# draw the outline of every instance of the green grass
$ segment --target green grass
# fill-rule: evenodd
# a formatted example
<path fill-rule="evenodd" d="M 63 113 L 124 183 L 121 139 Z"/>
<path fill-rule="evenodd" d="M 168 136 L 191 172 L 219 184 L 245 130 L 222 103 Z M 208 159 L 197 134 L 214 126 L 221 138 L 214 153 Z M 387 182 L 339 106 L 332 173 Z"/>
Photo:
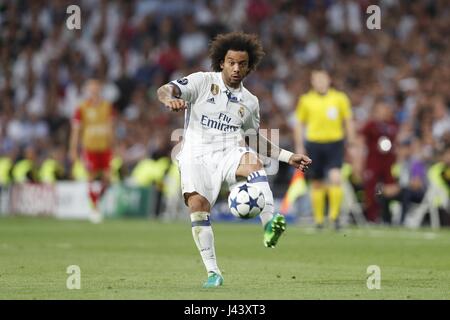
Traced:
<path fill-rule="evenodd" d="M 380 228 L 342 230 L 339 234 L 327 229 L 318 234 L 309 228 L 291 224 L 276 249 L 266 249 L 262 243 L 262 228 L 256 224 L 214 223 L 217 258 L 225 279 L 225 285 L 217 289 L 201 289 L 206 274 L 193 240 L 189 223 L 164 223 L 148 220 L 115 220 L 99 225 L 78 221 L 62 221 L 40 218 L 0 218 L 0 299 L 249 299 L 450 299 L 450 231 L 390 229 Z M 68 290 L 66 286 L 68 265 L 78 265 L 81 269 L 81 290 Z M 369 290 L 366 285 L 368 265 L 378 265 L 381 269 L 381 290 Z"/>

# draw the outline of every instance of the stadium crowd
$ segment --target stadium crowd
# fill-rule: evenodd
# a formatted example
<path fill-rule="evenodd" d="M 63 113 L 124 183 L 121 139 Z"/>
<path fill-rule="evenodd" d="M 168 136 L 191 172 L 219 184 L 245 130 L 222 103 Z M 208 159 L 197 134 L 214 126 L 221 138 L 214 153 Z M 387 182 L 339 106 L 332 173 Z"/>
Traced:
<path fill-rule="evenodd" d="M 0 1 L 0 157 L 15 163 L 24 158 L 31 159 L 37 168 L 50 158 L 62 165 L 57 178 L 70 180 L 73 176 L 67 153 L 71 117 L 82 96 L 83 83 L 91 76 L 101 77 L 105 84 L 104 96 L 114 103 L 117 112 L 115 131 L 117 140 L 115 153 L 121 159 L 124 172 L 130 173 L 142 159 L 169 156 L 178 141 L 171 136 L 174 130 L 183 128 L 184 119 L 182 113 L 170 113 L 157 102 L 155 91 L 161 84 L 199 70 L 209 71 L 208 42 L 218 33 L 234 30 L 256 33 L 261 37 L 266 55 L 257 71 L 251 74 L 245 82 L 246 87 L 260 99 L 262 128 L 278 128 L 280 132 L 280 146 L 293 150 L 294 115 L 298 97 L 309 89 L 310 71 L 318 67 L 328 69 L 335 86 L 349 95 L 361 144 L 347 148 L 347 159 L 352 169 L 351 181 L 356 188 L 364 184 L 365 158 L 368 146 L 364 141 L 363 127 L 374 117 L 376 102 L 383 101 L 399 130 L 392 147 L 399 164 L 412 162 L 420 164 L 397 170 L 398 183 L 404 188 L 419 192 L 418 198 L 423 197 L 427 183 L 427 171 L 433 164 L 444 161 L 443 157 L 450 148 L 450 50 L 448 38 L 450 8 L 446 0 L 403 1 L 335 0 L 312 1 L 266 0 L 162 0 L 106 1 L 100 0 Z M 377 3 L 381 9 L 381 30 L 369 30 L 366 26 L 366 7 Z M 68 30 L 66 7 L 77 3 L 81 9 L 81 30 Z M 274 179 L 276 196 L 282 196 L 290 179 L 290 171 L 283 167 Z M 450 180 L 448 151 L 441 176 L 448 189 Z M 29 175 L 26 179 L 39 180 L 39 175 Z"/>

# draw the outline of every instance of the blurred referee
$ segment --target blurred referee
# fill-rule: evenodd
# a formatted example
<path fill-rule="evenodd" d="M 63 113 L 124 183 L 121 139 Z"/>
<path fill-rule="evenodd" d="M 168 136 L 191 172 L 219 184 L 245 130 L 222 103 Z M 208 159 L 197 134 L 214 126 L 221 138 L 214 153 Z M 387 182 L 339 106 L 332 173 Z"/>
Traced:
<path fill-rule="evenodd" d="M 328 195 L 328 215 L 330 222 L 335 228 L 339 230 L 339 223 L 338 219 L 343 195 L 341 184 L 341 171 L 344 155 L 344 142 L 345 138 L 349 144 L 353 144 L 355 140 L 355 134 L 349 97 L 343 92 L 330 88 L 331 78 L 326 70 L 313 70 L 311 76 L 312 90 L 300 96 L 297 106 L 296 113 L 297 123 L 295 133 L 296 153 L 306 154 L 313 160 L 307 176 L 311 182 L 311 200 L 315 222 L 319 229 L 323 227 L 326 195 Z"/>

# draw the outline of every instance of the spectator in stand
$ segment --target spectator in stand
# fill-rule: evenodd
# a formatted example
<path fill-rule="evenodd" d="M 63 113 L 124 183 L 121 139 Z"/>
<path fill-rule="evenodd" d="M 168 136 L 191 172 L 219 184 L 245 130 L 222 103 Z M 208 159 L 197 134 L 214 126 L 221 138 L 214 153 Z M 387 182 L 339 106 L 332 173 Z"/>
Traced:
<path fill-rule="evenodd" d="M 382 215 L 385 221 L 390 223 L 392 220 L 392 215 L 390 207 L 391 201 L 394 200 L 399 201 L 401 205 L 401 215 L 399 223 L 404 224 L 405 219 L 411 207 L 412 203 L 420 203 L 425 195 L 427 184 L 427 166 L 423 159 L 420 140 L 404 139 L 406 140 L 400 141 L 397 152 L 398 160 L 394 168 L 394 175 L 396 175 L 398 180 L 399 188 L 398 192 L 390 196 L 384 194 L 380 197 L 382 209 Z"/>

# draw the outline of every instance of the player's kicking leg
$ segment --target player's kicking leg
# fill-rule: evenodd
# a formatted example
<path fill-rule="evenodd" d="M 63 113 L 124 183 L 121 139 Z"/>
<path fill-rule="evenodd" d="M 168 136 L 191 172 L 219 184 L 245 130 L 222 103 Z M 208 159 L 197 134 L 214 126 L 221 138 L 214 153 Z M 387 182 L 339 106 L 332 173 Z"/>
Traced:
<path fill-rule="evenodd" d="M 207 199 L 197 193 L 192 193 L 184 195 L 187 199 L 187 204 L 191 212 L 190 216 L 192 224 L 192 232 L 194 240 L 199 251 L 208 274 L 207 280 L 203 285 L 204 288 L 213 288 L 221 286 L 223 283 L 223 278 L 217 264 L 214 243 L 214 236 L 210 220 L 210 205 Z"/>
<path fill-rule="evenodd" d="M 280 214 L 274 214 L 274 204 L 273 195 L 269 185 L 267 175 L 262 164 L 258 159 L 256 155 L 252 153 L 245 153 L 241 158 L 239 167 L 236 172 L 236 176 L 242 176 L 247 178 L 247 182 L 256 185 L 263 193 L 265 198 L 266 204 L 260 215 L 261 222 L 264 228 L 264 237 L 263 241 L 265 246 L 269 248 L 274 248 L 277 244 L 280 237 L 286 229 L 286 222 L 284 216 Z"/>
<path fill-rule="evenodd" d="M 97 153 L 85 151 L 84 156 L 84 161 L 89 173 L 88 180 L 88 190 L 91 207 L 91 210 L 89 218 L 92 223 L 100 223 L 104 219 L 99 207 L 99 203 L 102 197 L 109 185 L 111 172 L 110 171 L 111 151 L 108 150 L 104 152 Z M 100 183 L 95 182 L 98 176 L 102 177 Z"/>

